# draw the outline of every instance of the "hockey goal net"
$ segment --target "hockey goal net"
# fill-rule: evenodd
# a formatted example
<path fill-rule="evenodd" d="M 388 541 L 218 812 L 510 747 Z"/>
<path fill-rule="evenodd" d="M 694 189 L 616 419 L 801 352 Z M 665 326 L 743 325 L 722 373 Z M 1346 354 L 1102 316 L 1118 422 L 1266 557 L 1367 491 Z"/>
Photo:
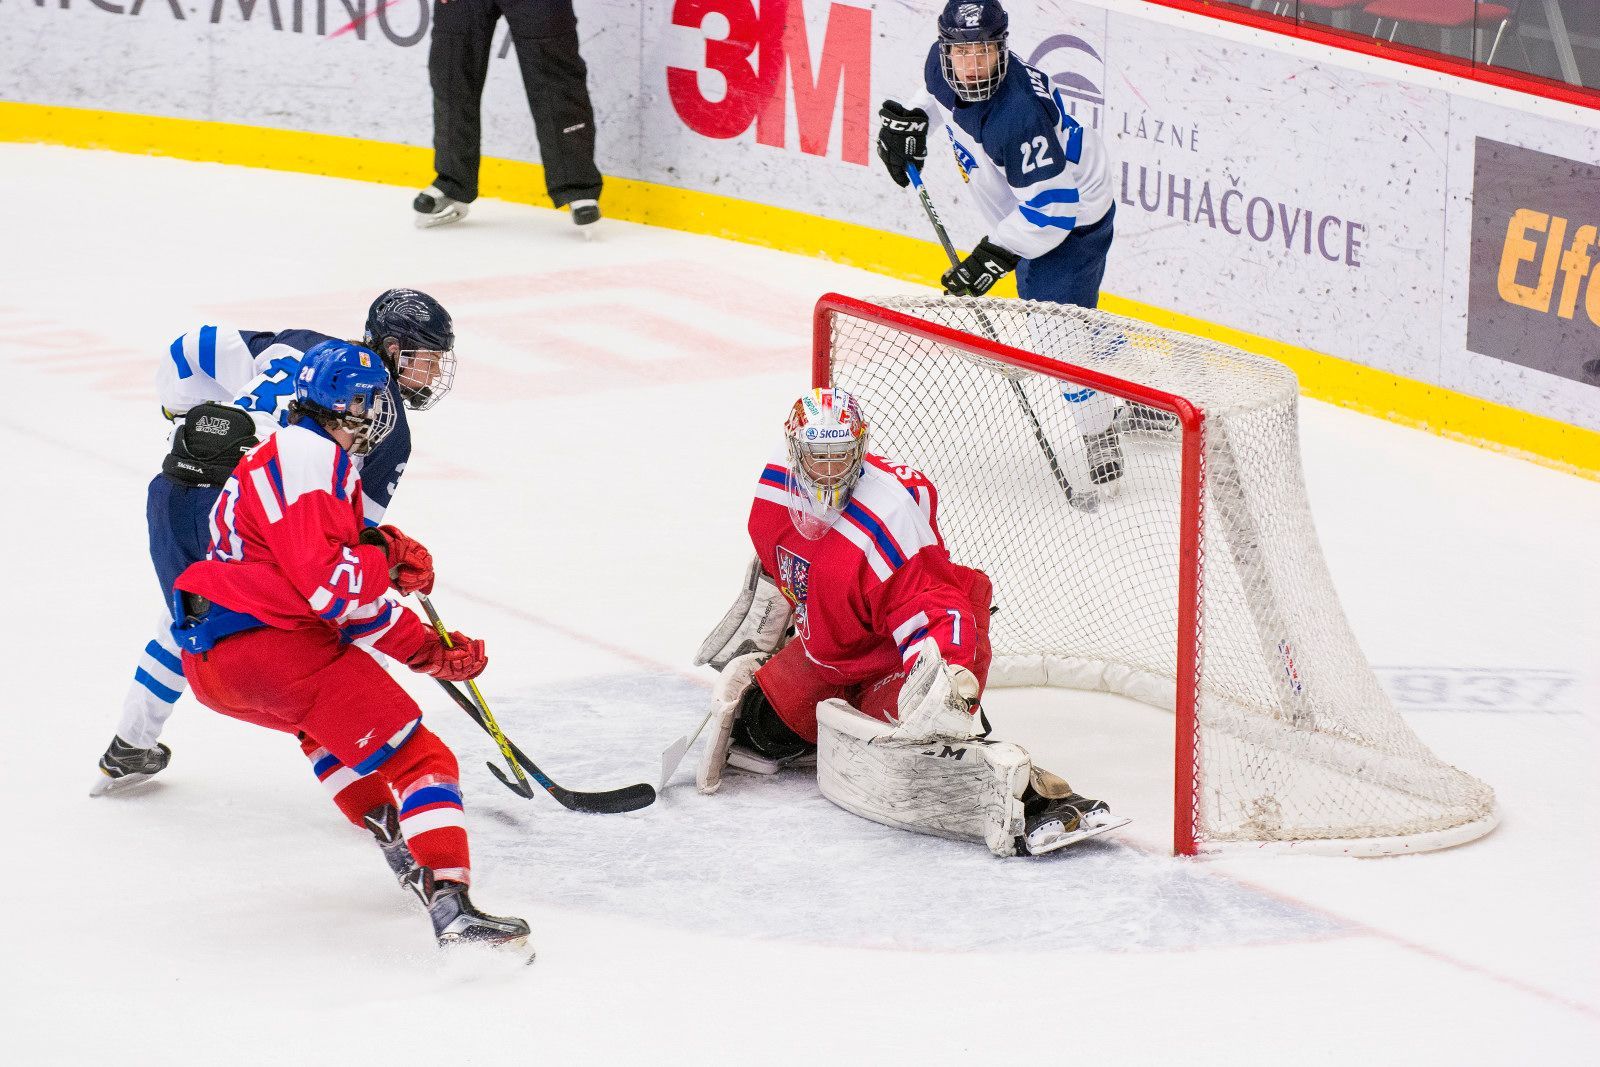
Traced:
<path fill-rule="evenodd" d="M 926 471 L 940 491 L 940 527 L 956 561 L 986 569 L 996 588 L 991 685 L 1038 685 L 1111 691 L 1176 712 L 1174 849 L 1186 855 L 1235 844 L 1366 856 L 1442 848 L 1488 833 L 1497 817 L 1490 787 L 1435 757 L 1402 720 L 1365 660 L 1348 625 L 1319 547 L 1300 468 L 1296 377 L 1283 365 L 1226 346 L 1098 311 L 1034 302 L 903 296 L 868 302 L 829 294 L 817 303 L 814 326 L 814 385 L 848 388 L 865 404 L 872 451 Z M 1114 397 L 1123 474 L 1104 486 L 1094 486 L 1084 434 L 1086 388 Z"/>

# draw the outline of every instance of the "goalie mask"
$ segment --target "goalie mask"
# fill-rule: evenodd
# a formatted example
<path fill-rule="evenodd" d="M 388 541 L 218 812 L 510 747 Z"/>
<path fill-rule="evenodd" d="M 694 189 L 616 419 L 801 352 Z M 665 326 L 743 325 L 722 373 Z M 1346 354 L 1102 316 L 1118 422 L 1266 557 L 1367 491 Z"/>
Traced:
<path fill-rule="evenodd" d="M 816 540 L 825 535 L 845 508 L 862 473 L 868 434 L 867 422 L 855 397 L 841 389 L 816 389 L 796 400 L 786 423 L 785 432 L 789 462 L 788 507 L 793 525 L 807 539 Z"/>
<path fill-rule="evenodd" d="M 998 0 L 950 0 L 938 18 L 940 67 L 944 80 L 962 103 L 975 103 L 987 100 L 995 93 L 1006 74 L 1009 55 L 1007 46 L 1009 19 Z"/>

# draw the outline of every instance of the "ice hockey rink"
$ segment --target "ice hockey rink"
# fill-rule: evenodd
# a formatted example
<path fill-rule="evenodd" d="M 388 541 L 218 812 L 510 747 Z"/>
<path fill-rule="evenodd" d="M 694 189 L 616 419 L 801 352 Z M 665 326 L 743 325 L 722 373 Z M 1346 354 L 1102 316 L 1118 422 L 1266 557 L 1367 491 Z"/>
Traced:
<path fill-rule="evenodd" d="M 201 323 L 355 333 L 373 294 L 396 284 L 428 290 L 455 314 L 461 365 L 453 395 L 413 420 L 414 456 L 389 518 L 432 548 L 441 578 L 434 599 L 448 624 L 487 641 L 491 664 L 480 682 L 506 732 L 563 785 L 593 789 L 655 779 L 660 750 L 704 713 L 711 674 L 689 660 L 732 597 L 749 550 L 744 528 L 752 484 L 808 371 L 810 308 L 820 294 L 913 292 L 878 275 L 762 249 L 608 220 L 585 242 L 563 214 L 483 200 L 460 227 L 413 230 L 406 190 L 388 186 L 54 147 L 0 145 L 9 208 L 0 231 L 0 362 L 7 375 L 4 635 L 11 650 L 0 785 L 12 841 L 0 943 L 0 1058 L 9 1063 L 1196 1063 L 1593 1064 L 1600 1041 L 1600 787 L 1600 484 L 1312 401 L 1301 402 L 1306 479 L 1324 550 L 1360 643 L 1425 743 L 1497 790 L 1503 823 L 1485 839 L 1442 853 L 1376 860 L 1250 855 L 1184 861 L 1170 856 L 1172 717 L 1122 699 L 1025 689 L 992 695 L 999 730 L 1135 821 L 1123 832 L 1032 862 L 873 825 L 830 805 L 805 775 L 732 779 L 712 798 L 694 791 L 691 757 L 655 806 L 624 816 L 583 815 L 507 793 L 487 772 L 493 745 L 425 679 L 403 679 L 461 760 L 480 905 L 530 920 L 538 963 L 440 957 L 417 902 L 397 889 L 372 843 L 338 816 L 290 739 L 222 718 L 186 697 L 167 730 L 173 764 L 143 793 L 91 800 L 86 792 L 159 603 L 145 548 L 144 492 L 166 446 L 151 380 L 173 337 Z"/>

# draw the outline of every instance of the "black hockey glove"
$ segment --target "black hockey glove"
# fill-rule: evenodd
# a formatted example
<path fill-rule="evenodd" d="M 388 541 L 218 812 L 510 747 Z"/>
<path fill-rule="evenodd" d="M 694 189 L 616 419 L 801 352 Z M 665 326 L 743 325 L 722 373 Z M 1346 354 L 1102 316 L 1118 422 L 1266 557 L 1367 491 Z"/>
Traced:
<path fill-rule="evenodd" d="M 941 279 L 945 292 L 954 296 L 981 296 L 988 292 L 1002 277 L 1015 269 L 1021 257 L 983 238 L 965 259 L 945 273 Z"/>
<path fill-rule="evenodd" d="M 904 189 L 909 183 L 907 162 L 921 167 L 925 161 L 927 153 L 928 114 L 921 109 L 907 109 L 897 102 L 888 99 L 880 107 L 880 128 L 877 141 L 877 153 L 893 180 Z"/>

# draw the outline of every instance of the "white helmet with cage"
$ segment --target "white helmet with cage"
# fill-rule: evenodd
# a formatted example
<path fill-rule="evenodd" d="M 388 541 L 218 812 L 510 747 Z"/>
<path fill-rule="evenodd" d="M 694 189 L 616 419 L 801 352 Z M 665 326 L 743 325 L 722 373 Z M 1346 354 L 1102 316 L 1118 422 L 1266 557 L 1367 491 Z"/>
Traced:
<path fill-rule="evenodd" d="M 797 399 L 784 426 L 789 462 L 788 509 L 796 529 L 810 540 L 820 539 L 833 525 L 848 504 L 851 495 L 862 474 L 868 435 L 868 424 L 856 398 L 842 389 L 815 389 Z"/>

